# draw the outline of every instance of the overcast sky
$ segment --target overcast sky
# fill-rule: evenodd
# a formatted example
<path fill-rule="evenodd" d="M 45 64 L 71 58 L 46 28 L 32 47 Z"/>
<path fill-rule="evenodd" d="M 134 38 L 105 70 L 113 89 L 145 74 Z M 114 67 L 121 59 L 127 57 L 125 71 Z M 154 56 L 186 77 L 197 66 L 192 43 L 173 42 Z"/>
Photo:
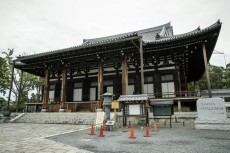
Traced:
<path fill-rule="evenodd" d="M 75 46 L 81 44 L 84 38 L 91 38 L 100 37 L 127 32 L 148 28 L 164 24 L 170 22 L 173 27 L 174 34 L 178 34 L 188 32 L 198 27 L 204 28 L 209 26 L 214 23 L 219 19 L 223 23 L 219 38 L 215 49 L 225 53 L 226 62 L 230 64 L 230 47 L 229 43 L 230 31 L 230 0 L 0 0 L 0 52 L 5 51 L 9 48 L 14 48 L 16 56 L 24 54 L 32 54 L 60 49 Z M 224 54 L 213 54 L 210 63 L 216 65 L 221 66 L 225 65 Z"/>

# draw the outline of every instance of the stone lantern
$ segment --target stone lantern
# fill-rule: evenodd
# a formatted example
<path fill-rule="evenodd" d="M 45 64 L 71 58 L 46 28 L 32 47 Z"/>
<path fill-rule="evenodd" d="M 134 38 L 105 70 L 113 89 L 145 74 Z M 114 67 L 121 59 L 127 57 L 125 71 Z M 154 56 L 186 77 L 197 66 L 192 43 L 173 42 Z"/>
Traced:
<path fill-rule="evenodd" d="M 106 93 L 102 95 L 103 99 L 103 104 L 105 108 L 105 121 L 106 121 L 110 120 L 110 112 L 111 104 L 113 100 L 113 95 L 112 94 L 107 92 L 108 93 Z"/>

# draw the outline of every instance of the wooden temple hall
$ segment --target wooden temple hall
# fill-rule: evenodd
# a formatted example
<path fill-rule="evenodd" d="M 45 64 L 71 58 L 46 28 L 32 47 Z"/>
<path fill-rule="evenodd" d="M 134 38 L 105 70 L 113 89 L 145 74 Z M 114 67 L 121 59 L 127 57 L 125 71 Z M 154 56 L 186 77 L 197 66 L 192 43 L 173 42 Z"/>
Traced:
<path fill-rule="evenodd" d="M 21 70 L 44 78 L 44 84 L 41 103 L 25 103 L 28 105 L 42 106 L 42 109 L 50 112 L 67 111 L 75 112 L 78 111 L 95 111 L 96 108 L 102 108 L 102 95 L 107 91 L 114 95 L 115 101 L 122 95 L 147 94 L 151 101 L 158 101 L 164 99 L 169 99 L 174 101 L 174 109 L 179 111 L 188 105 L 192 109 L 196 105 L 195 101 L 199 98 L 199 94 L 194 91 L 192 92 L 187 90 L 187 83 L 198 81 L 206 72 L 207 80 L 207 88 L 211 91 L 209 80 L 208 64 L 218 38 L 222 23 L 218 21 L 212 25 L 203 29 L 199 27 L 192 31 L 182 34 L 174 35 L 173 28 L 170 23 L 147 29 L 99 38 L 91 39 L 84 39 L 81 45 L 63 49 L 25 56 L 19 56 L 14 62 L 14 67 Z"/>

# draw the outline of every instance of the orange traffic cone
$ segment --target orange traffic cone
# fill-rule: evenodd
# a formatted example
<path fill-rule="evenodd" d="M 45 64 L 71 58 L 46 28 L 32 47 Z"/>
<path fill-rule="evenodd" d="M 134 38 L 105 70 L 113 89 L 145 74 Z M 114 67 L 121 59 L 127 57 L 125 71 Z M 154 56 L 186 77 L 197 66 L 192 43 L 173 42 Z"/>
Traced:
<path fill-rule="evenodd" d="M 91 127 L 89 136 L 90 135 L 95 135 L 94 131 L 94 127 L 92 123 Z"/>
<path fill-rule="evenodd" d="M 143 137 L 150 137 L 149 126 L 147 123 L 146 130 L 146 135 Z"/>
<path fill-rule="evenodd" d="M 101 125 L 100 131 L 100 135 L 99 133 L 98 137 L 104 137 L 105 135 L 103 133 L 103 129 Z"/>
<path fill-rule="evenodd" d="M 156 132 L 158 132 L 157 124 L 155 123 L 154 122 L 154 127 L 153 131 Z"/>
<path fill-rule="evenodd" d="M 136 138 L 134 134 L 134 128 L 132 126 L 130 129 L 130 137 L 128 138 L 133 139 L 135 139 Z"/>

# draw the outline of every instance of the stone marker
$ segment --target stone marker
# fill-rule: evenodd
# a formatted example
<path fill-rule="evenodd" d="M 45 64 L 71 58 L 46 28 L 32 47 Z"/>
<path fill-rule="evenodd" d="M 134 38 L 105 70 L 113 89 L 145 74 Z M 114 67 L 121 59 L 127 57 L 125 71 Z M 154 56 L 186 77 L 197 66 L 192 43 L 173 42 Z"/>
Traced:
<path fill-rule="evenodd" d="M 201 99 L 197 100 L 197 117 L 198 117 L 195 121 L 195 128 L 198 129 L 202 129 L 221 130 L 230 130 L 230 119 L 227 118 L 227 117 L 224 99 L 220 98 L 203 98 L 205 99 Z"/>

